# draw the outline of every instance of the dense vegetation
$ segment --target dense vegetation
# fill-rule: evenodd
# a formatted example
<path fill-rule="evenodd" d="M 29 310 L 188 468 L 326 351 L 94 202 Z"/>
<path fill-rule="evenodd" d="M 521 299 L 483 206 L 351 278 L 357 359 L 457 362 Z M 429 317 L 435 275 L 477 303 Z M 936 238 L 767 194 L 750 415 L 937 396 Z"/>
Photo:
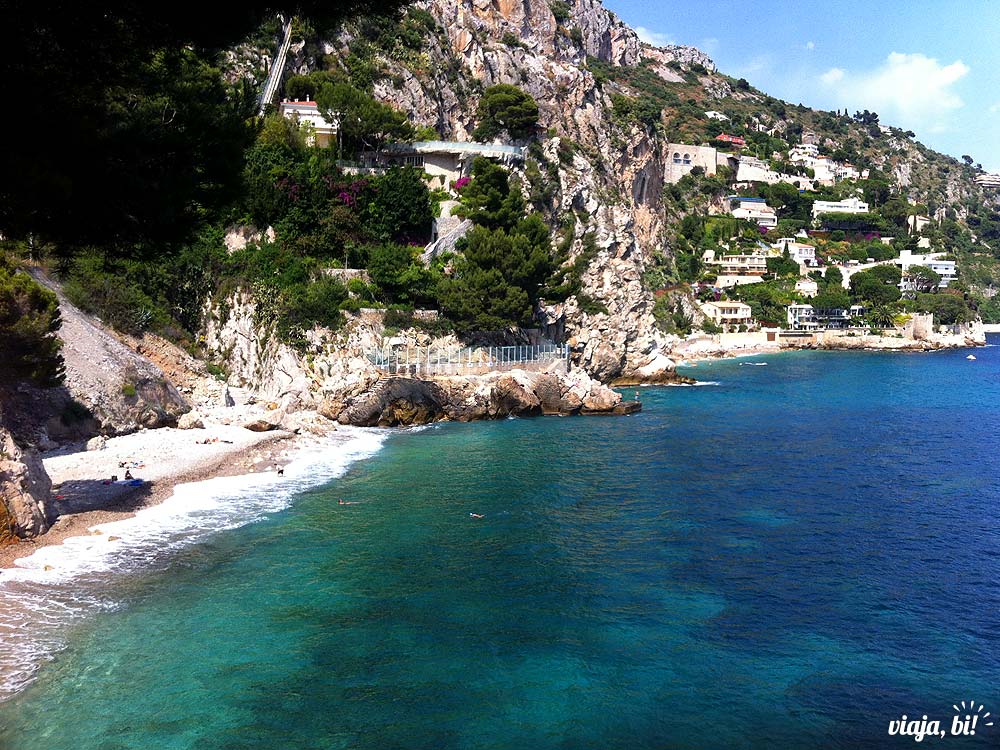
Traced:
<path fill-rule="evenodd" d="M 56 334 L 60 324 L 58 304 L 55 294 L 43 288 L 26 274 L 19 271 L 0 253 L 0 352 L 3 352 L 4 361 L 0 371 L 0 386 L 10 386 L 24 379 L 43 386 L 55 385 L 62 381 L 63 372 L 60 351 L 61 343 Z"/>

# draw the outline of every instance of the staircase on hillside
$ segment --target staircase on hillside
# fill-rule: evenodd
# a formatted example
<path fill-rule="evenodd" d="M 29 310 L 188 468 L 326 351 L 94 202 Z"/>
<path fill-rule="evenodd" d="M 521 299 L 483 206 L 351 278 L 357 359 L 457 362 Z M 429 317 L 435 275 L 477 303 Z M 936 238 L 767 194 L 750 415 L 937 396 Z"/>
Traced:
<path fill-rule="evenodd" d="M 285 24 L 282 42 L 272 63 L 260 97 L 258 101 L 258 114 L 263 116 L 266 106 L 274 101 L 282 81 L 288 50 L 290 46 L 292 25 L 291 18 Z"/>

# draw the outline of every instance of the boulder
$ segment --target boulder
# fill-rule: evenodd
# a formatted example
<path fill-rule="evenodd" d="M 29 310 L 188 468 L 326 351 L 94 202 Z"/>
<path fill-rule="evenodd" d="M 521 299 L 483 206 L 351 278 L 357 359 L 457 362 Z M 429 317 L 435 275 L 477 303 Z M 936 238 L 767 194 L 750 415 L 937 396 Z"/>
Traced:
<path fill-rule="evenodd" d="M 96 451 L 105 449 L 106 445 L 106 438 L 102 436 L 97 436 L 89 440 L 88 440 L 85 447 L 87 451 Z"/>
<path fill-rule="evenodd" d="M 361 395 L 339 414 L 338 422 L 359 426 L 404 426 L 425 424 L 443 419 L 447 416 L 445 408 L 449 401 L 447 393 L 436 383 L 404 378 L 391 378 L 384 381 L 372 391 Z"/>
<path fill-rule="evenodd" d="M 498 380 L 493 389 L 492 394 L 493 409 L 497 416 L 535 416 L 544 413 L 538 396 L 512 376 L 506 375 Z"/>
<path fill-rule="evenodd" d="M 182 415 L 178 420 L 177 427 L 180 429 L 204 429 L 205 425 L 201 416 L 199 413 L 193 411 Z"/>
<path fill-rule="evenodd" d="M 622 399 L 621 395 L 606 386 L 600 385 L 596 385 L 583 401 L 582 413 L 586 414 L 603 413 L 611 413 L 621 403 Z"/>

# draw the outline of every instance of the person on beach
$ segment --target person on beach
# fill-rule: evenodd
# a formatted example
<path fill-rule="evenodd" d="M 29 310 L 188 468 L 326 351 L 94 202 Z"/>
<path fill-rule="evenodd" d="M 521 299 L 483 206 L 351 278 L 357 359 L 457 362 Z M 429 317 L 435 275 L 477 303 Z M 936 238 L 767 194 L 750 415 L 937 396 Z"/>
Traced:
<path fill-rule="evenodd" d="M 284 474 L 284 468 L 276 465 L 277 471 L 277 475 L 279 476 L 283 476 Z"/>
<path fill-rule="evenodd" d="M 134 478 L 133 477 L 129 469 L 126 469 L 125 474 L 124 476 L 125 480 L 131 480 Z"/>

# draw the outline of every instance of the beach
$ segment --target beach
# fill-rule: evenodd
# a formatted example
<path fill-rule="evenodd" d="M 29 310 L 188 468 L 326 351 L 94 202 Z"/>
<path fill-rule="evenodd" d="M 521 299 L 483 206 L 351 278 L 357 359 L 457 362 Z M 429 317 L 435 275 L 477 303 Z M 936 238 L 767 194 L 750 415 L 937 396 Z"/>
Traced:
<path fill-rule="evenodd" d="M 102 450 L 59 451 L 43 456 L 43 462 L 53 484 L 50 512 L 60 516 L 45 534 L 0 547 L 0 569 L 14 567 L 17 561 L 45 547 L 63 543 L 67 538 L 88 535 L 93 526 L 133 517 L 139 510 L 157 505 L 171 496 L 176 485 L 204 481 L 212 478 L 274 471 L 304 444 L 335 431 L 335 424 L 310 412 L 300 415 L 300 421 L 314 425 L 314 429 L 299 435 L 283 430 L 255 432 L 240 426 L 207 420 L 203 429 L 160 428 L 107 439 Z M 135 486 L 124 481 L 126 468 L 142 485 Z M 109 479 L 116 474 L 120 481 L 113 483 Z"/>

